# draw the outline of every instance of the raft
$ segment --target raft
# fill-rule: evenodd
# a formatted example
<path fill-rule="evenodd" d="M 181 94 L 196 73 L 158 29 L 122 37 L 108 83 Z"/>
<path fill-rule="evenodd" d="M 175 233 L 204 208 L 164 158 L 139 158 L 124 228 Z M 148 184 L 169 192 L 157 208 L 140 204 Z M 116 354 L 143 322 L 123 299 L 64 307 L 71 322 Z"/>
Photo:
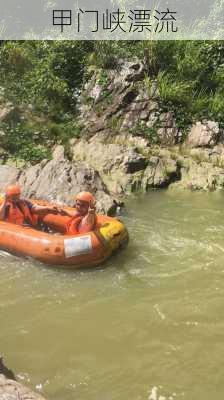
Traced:
<path fill-rule="evenodd" d="M 96 266 L 102 263 L 112 255 L 117 250 L 125 245 L 128 240 L 128 233 L 123 223 L 115 218 L 97 214 L 96 219 L 96 229 L 86 234 L 70 235 L 65 234 L 66 230 L 66 225 L 69 219 L 69 217 L 59 215 L 49 214 L 44 217 L 39 217 L 44 225 L 53 230 L 54 233 L 47 233 L 30 227 L 22 226 L 2 221 L 0 221 L 0 249 L 7 251 L 13 254 L 31 257 L 49 265 L 65 267 L 73 269 L 87 267 L 87 268 Z M 35 204 L 53 205 L 49 203 L 31 200 Z M 70 207 L 60 207 L 61 209 L 70 210 L 75 210 Z"/>

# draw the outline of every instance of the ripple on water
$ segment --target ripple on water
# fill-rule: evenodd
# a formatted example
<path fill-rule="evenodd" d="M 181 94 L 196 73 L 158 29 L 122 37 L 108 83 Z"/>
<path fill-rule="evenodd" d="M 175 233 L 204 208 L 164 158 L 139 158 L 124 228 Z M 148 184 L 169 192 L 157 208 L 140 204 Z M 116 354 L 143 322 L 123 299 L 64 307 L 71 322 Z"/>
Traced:
<path fill-rule="evenodd" d="M 0 307 L 1 321 L 0 340 L 8 365 L 18 373 L 18 378 L 44 393 L 49 400 L 69 400 L 74 397 L 89 400 L 107 399 L 112 400 L 171 400 L 177 398 L 196 400 L 223 399 L 224 387 L 222 374 L 223 360 L 223 337 L 224 247 L 223 236 L 224 230 L 223 197 L 211 194 L 169 194 L 165 192 L 154 192 L 147 196 L 131 200 L 124 219 L 131 235 L 129 247 L 106 262 L 103 267 L 85 271 L 60 271 L 45 267 L 39 263 L 0 252 Z"/>

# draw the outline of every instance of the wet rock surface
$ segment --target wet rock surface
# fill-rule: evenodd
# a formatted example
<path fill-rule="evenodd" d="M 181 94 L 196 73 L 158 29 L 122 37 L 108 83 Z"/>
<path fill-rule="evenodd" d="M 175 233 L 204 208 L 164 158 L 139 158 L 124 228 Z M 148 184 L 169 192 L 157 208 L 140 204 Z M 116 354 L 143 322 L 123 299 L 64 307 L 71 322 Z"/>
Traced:
<path fill-rule="evenodd" d="M 9 369 L 4 363 L 3 357 L 0 354 L 0 374 L 4 375 L 5 377 L 9 379 L 16 380 L 15 376 L 12 370 Z"/>
<path fill-rule="evenodd" d="M 34 392 L 30 389 L 20 383 L 16 381 L 16 378 L 12 370 L 8 368 L 5 364 L 2 356 L 0 354 L 0 400 L 46 400 L 39 394 Z"/>
<path fill-rule="evenodd" d="M 0 399 L 3 400 L 44 400 L 44 397 L 32 391 L 28 388 L 16 381 L 9 379 L 7 379 L 4 375 L 0 374 Z"/>

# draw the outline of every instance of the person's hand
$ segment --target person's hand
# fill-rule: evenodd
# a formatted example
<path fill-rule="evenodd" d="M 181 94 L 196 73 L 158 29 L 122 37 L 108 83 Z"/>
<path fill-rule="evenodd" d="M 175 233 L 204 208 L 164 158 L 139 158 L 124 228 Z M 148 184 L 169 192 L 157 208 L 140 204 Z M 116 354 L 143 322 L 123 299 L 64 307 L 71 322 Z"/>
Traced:
<path fill-rule="evenodd" d="M 46 207 L 48 206 L 45 207 L 39 211 L 42 213 L 45 214 L 51 213 L 52 214 L 58 214 L 58 212 L 57 207 L 53 206 L 55 207 Z"/>
<path fill-rule="evenodd" d="M 92 214 L 95 213 L 96 207 L 96 202 L 94 201 L 95 202 L 91 202 L 89 203 L 89 207 L 88 212 Z"/>
<path fill-rule="evenodd" d="M 68 215 L 66 211 L 61 208 L 58 208 L 57 210 L 59 215 L 60 214 L 62 216 L 67 216 Z"/>
<path fill-rule="evenodd" d="M 63 208 L 55 206 L 53 208 L 53 213 L 60 214 L 58 215 L 64 216 L 68 216 L 67 210 L 66 212 Z"/>
<path fill-rule="evenodd" d="M 49 211 L 54 214 L 56 214 L 56 215 L 60 213 L 59 209 L 60 210 L 58 207 L 54 206 L 50 208 L 49 207 Z"/>
<path fill-rule="evenodd" d="M 9 200 L 10 197 L 5 193 L 3 197 L 3 199 L 5 202 Z"/>

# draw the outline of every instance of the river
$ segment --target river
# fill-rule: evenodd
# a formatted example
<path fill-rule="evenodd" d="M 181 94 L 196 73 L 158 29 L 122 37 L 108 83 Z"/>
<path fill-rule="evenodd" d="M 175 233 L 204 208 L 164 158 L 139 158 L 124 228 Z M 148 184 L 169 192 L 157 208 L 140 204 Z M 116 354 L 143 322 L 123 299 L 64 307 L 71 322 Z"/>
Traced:
<path fill-rule="evenodd" d="M 129 198 L 122 218 L 127 225 L 130 235 L 130 245 L 99 268 L 85 271 L 60 271 L 44 267 L 38 262 L 0 253 L 0 324 L 0 351 L 5 357 L 7 364 L 17 375 L 19 381 L 44 394 L 48 400 L 211 400 L 224 400 L 223 368 L 224 364 L 224 322 L 223 318 L 224 302 L 224 194 L 220 192 L 210 193 L 155 191 L 148 194 Z"/>

